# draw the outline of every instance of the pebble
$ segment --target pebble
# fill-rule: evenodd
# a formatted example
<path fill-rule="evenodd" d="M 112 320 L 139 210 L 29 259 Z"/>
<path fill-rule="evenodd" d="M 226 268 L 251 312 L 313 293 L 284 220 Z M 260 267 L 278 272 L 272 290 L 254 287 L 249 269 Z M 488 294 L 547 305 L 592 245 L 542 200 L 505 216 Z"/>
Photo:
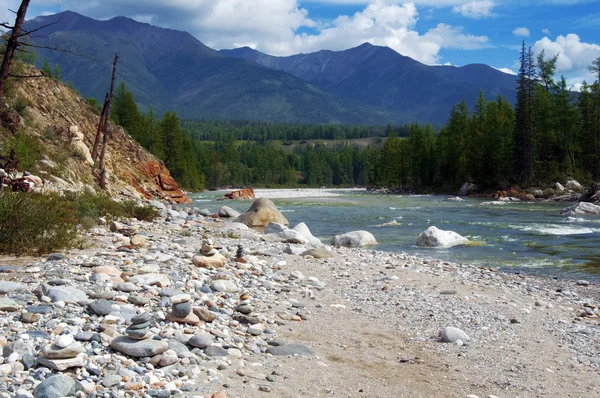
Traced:
<path fill-rule="evenodd" d="M 83 392 L 84 389 L 81 383 L 73 378 L 63 374 L 56 374 L 44 380 L 37 386 L 33 392 L 34 398 L 55 398 L 75 396 L 79 392 Z"/>
<path fill-rule="evenodd" d="M 463 342 L 472 340 L 465 332 L 458 328 L 454 327 L 446 327 L 441 331 L 440 336 L 440 340 L 443 342 L 456 343 L 458 339 Z"/>

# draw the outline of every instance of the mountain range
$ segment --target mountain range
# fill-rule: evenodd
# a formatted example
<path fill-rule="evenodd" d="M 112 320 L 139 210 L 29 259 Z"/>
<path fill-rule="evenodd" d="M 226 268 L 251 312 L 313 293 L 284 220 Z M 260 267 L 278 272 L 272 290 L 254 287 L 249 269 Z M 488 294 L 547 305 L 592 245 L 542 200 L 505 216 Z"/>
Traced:
<path fill-rule="evenodd" d="M 64 81 L 69 81 L 86 97 L 93 97 L 101 101 L 108 89 L 114 52 L 119 52 L 118 79 L 126 83 L 142 110 L 153 109 L 159 114 L 167 110 L 174 110 L 184 119 L 240 119 L 302 124 L 375 124 L 425 122 L 436 124 L 445 123 L 453 105 L 464 99 L 472 105 L 481 89 L 489 100 L 501 94 L 513 101 L 515 94 L 515 77 L 481 64 L 460 67 L 424 65 L 389 48 L 366 44 L 343 51 L 326 51 L 282 57 L 271 56 L 249 48 L 216 51 L 208 47 L 188 33 L 154 26 L 123 17 L 116 17 L 107 21 L 95 20 L 70 11 L 54 15 L 38 17 L 25 23 L 24 28 L 30 30 L 49 24 L 32 37 L 33 43 L 46 47 L 60 47 L 68 52 L 38 49 L 38 63 L 60 64 Z"/>

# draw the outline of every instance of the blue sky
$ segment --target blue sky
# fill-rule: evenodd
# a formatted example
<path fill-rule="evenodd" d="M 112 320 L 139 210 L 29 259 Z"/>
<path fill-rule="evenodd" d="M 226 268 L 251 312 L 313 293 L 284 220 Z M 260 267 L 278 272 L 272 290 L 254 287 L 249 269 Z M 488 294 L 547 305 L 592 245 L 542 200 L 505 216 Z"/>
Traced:
<path fill-rule="evenodd" d="M 323 49 L 340 50 L 360 45 L 366 41 L 379 45 L 386 45 L 403 54 L 427 64 L 450 64 L 460 66 L 471 63 L 484 63 L 506 71 L 517 69 L 518 50 L 522 39 L 537 52 L 543 49 L 550 55 L 559 53 L 558 73 L 566 76 L 570 85 L 576 87 L 585 79 L 592 82 L 593 77 L 586 69 L 593 59 L 600 57 L 600 0 L 415 0 L 411 2 L 387 0 L 94 0 L 32 0 L 27 19 L 40 15 L 72 10 L 97 19 L 108 19 L 115 16 L 125 16 L 160 26 L 188 31 L 206 44 L 216 49 L 237 47 L 247 45 L 272 55 L 286 55 Z M 11 16 L 3 10 L 18 8 L 19 0 L 0 0 L 0 17 L 6 21 Z"/>

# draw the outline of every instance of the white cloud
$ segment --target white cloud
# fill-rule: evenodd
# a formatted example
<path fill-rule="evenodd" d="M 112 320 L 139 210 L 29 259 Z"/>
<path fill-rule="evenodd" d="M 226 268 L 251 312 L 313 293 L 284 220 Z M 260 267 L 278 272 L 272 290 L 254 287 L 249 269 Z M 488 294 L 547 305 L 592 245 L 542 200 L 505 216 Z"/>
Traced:
<path fill-rule="evenodd" d="M 542 28 L 542 33 L 545 35 L 550 35 L 551 33 L 549 29 L 544 28 L 543 30 Z"/>
<path fill-rule="evenodd" d="M 564 74 L 568 76 L 567 82 L 569 86 L 576 87 L 585 80 L 589 83 L 593 82 L 595 78 L 593 74 L 586 69 L 596 58 L 600 57 L 600 45 L 592 43 L 582 42 L 580 38 L 577 34 L 567 34 L 566 36 L 558 35 L 555 41 L 545 37 L 535 43 L 533 47 L 534 52 L 538 54 L 544 49 L 548 58 L 558 54 L 557 69 L 558 74 Z"/>
<path fill-rule="evenodd" d="M 119 15 L 133 17 L 142 15 L 142 20 L 159 26 L 188 31 L 208 46 L 216 49 L 248 46 L 273 55 L 287 55 L 303 52 L 311 52 L 323 49 L 342 50 L 368 42 L 377 45 L 388 46 L 401 53 L 428 64 L 440 62 L 439 51 L 444 48 L 469 49 L 483 48 L 489 42 L 487 37 L 467 34 L 462 28 L 441 23 L 423 33 L 417 32 L 418 12 L 414 3 L 406 3 L 396 0 L 382 0 L 358 1 L 354 3 L 367 3 L 363 9 L 351 15 L 341 15 L 333 20 L 317 22 L 311 19 L 306 9 L 301 7 L 297 0 L 164 0 L 128 1 L 122 0 L 84 1 L 76 0 L 38 0 L 45 6 L 59 2 L 62 10 L 69 9 L 94 18 L 106 19 Z M 429 3 L 452 5 L 467 3 L 459 0 L 444 0 L 440 2 L 422 0 Z"/>
<path fill-rule="evenodd" d="M 476 0 L 463 4 L 454 6 L 452 10 L 453 12 L 458 13 L 466 17 L 476 19 L 492 16 L 492 9 L 495 5 L 493 1 L 489 0 Z"/>
<path fill-rule="evenodd" d="M 511 32 L 516 36 L 519 37 L 528 37 L 530 36 L 530 32 L 528 28 L 524 27 L 520 27 L 515 29 Z"/>

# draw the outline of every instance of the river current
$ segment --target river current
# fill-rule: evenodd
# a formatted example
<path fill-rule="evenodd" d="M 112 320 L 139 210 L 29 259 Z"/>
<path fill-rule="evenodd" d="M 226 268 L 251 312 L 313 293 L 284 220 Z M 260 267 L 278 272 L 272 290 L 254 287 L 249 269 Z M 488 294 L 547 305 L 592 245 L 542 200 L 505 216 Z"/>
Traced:
<path fill-rule="evenodd" d="M 486 205 L 484 199 L 466 198 L 461 202 L 448 200 L 449 196 L 371 194 L 359 189 L 291 189 L 287 190 L 255 190 L 256 196 L 270 198 L 293 226 L 304 221 L 314 235 L 327 244 L 333 235 L 356 230 L 366 230 L 372 233 L 380 244 L 372 248 L 381 251 L 403 252 L 438 259 L 500 268 L 509 272 L 517 272 L 563 278 L 586 279 L 600 283 L 600 217 L 566 217 L 560 215 L 560 210 L 571 204 L 548 202 L 509 202 L 503 206 Z M 447 249 L 436 249 L 417 247 L 415 242 L 419 234 L 432 225 L 445 230 L 452 230 L 470 239 L 473 243 L 467 246 L 459 246 Z M 251 205 L 252 201 L 217 201 L 224 196 L 225 191 L 208 191 L 192 195 L 196 206 L 216 212 L 220 206 L 227 205 L 243 213 Z"/>

